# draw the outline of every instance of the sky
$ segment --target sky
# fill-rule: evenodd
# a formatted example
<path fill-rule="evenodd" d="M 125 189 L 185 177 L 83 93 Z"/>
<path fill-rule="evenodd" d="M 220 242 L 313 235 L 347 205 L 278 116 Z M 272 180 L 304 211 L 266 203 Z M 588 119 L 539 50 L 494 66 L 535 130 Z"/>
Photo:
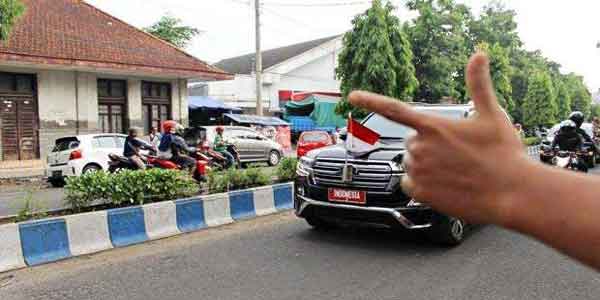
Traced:
<path fill-rule="evenodd" d="M 600 28 L 600 1 L 588 0 L 504 0 L 505 5 L 517 11 L 518 30 L 527 50 L 540 49 L 545 55 L 563 66 L 562 72 L 573 72 L 583 75 L 590 90 L 595 91 L 600 88 L 600 49 L 595 48 L 600 39 L 600 32 L 595 32 L 594 28 Z M 213 63 L 225 58 L 254 52 L 254 34 L 253 11 L 247 0 L 85 0 L 89 3 L 137 27 L 149 26 L 165 14 L 170 14 L 183 20 L 184 24 L 198 28 L 202 33 L 191 42 L 186 51 L 203 60 Z M 369 7 L 368 1 L 350 0 L 261 0 L 263 4 L 261 17 L 262 49 L 268 49 L 342 33 L 351 28 L 352 17 Z M 414 13 L 409 12 L 402 6 L 403 0 L 392 0 L 399 8 L 396 13 L 403 21 L 414 17 Z M 456 0 L 471 7 L 474 13 L 478 13 L 488 0 Z M 313 6 L 325 3 L 344 3 L 347 5 L 325 6 Z M 304 6 L 293 6 L 300 3 Z"/>

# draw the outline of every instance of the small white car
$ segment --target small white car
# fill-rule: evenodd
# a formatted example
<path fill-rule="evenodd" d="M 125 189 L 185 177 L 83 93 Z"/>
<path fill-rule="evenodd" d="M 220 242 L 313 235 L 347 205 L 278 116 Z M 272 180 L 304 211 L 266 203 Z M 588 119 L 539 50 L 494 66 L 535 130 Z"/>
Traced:
<path fill-rule="evenodd" d="M 66 177 L 75 176 L 79 176 L 84 173 L 92 171 L 104 170 L 108 170 L 108 154 L 113 153 L 121 155 L 123 151 L 126 135 L 120 134 L 89 134 L 85 135 L 71 136 L 60 138 L 55 141 L 55 145 L 51 153 L 47 157 L 46 175 L 50 184 L 55 187 L 60 187 L 64 186 Z"/>

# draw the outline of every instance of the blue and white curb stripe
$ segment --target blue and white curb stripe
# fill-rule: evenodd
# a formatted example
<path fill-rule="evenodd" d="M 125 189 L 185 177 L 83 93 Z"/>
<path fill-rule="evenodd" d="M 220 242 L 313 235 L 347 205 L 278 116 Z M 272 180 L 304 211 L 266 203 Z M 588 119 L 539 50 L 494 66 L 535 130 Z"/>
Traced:
<path fill-rule="evenodd" d="M 16 224 L 0 225 L 0 272 L 47 263 L 71 257 L 99 252 L 116 247 L 121 247 L 226 224 L 237 221 L 292 209 L 293 183 L 277 185 L 221 194 L 195 197 L 181 200 L 160 202 L 139 206 L 53 218 Z"/>

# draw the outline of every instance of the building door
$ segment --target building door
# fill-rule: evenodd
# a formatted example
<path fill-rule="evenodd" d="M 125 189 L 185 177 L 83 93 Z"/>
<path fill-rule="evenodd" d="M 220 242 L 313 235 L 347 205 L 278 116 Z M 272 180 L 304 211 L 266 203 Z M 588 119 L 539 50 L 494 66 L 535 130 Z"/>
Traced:
<path fill-rule="evenodd" d="M 148 134 L 150 127 L 156 127 L 160 132 L 161 128 L 162 122 L 171 119 L 171 87 L 169 83 L 143 82 L 142 85 L 142 112 L 144 132 Z"/>
<path fill-rule="evenodd" d="M 120 80 L 98 79 L 98 101 L 99 105 L 98 110 L 98 128 L 104 133 L 124 133 L 126 125 L 125 123 L 126 107 L 127 101 L 126 92 L 127 86 L 126 81 Z"/>
<path fill-rule="evenodd" d="M 39 129 L 38 122 L 37 103 L 35 93 L 35 75 L 0 73 L 0 109 L 2 153 L 2 160 L 29 160 L 39 158 L 39 144 L 38 133 Z"/>

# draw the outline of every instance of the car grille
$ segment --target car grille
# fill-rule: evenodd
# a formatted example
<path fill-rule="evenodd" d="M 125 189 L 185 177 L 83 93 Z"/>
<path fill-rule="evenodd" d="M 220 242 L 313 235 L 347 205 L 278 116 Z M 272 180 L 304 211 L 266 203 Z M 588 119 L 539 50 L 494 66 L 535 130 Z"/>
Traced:
<path fill-rule="evenodd" d="M 392 168 L 390 163 L 364 160 L 348 160 L 348 164 L 353 165 L 356 171 L 353 175 L 352 182 L 343 183 L 342 176 L 343 168 L 346 163 L 344 160 L 324 159 L 317 159 L 313 166 L 315 182 L 322 186 L 363 188 L 373 191 L 385 191 L 390 182 L 392 174 Z"/>

